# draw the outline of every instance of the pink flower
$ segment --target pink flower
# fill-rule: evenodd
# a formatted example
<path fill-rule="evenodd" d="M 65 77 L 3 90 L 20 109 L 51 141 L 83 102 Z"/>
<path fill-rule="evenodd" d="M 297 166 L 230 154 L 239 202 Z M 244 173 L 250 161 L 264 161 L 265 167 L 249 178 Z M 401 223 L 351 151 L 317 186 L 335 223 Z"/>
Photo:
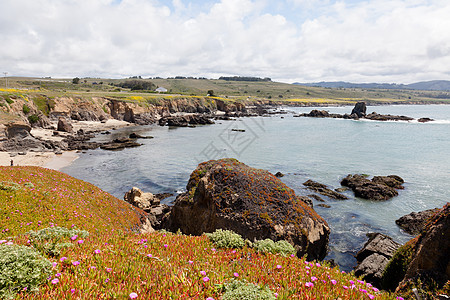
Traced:
<path fill-rule="evenodd" d="M 59 279 L 57 278 L 54 279 L 50 282 L 53 284 L 57 284 L 59 281 Z"/>
<path fill-rule="evenodd" d="M 348 281 L 350 282 L 350 284 L 354 285 L 355 282 L 352 280 Z"/>
<path fill-rule="evenodd" d="M 405 299 L 399 296 L 395 298 L 398 300 L 403 300 Z"/>
<path fill-rule="evenodd" d="M 204 276 L 206 276 L 206 272 L 202 270 L 201 272 L 200 270 L 200 274 Z"/>
<path fill-rule="evenodd" d="M 239 277 L 239 275 L 236 271 L 234 274 L 233 272 L 234 277 Z"/>
<path fill-rule="evenodd" d="M 277 265 L 276 267 L 277 269 L 281 269 L 283 267 L 281 265 Z"/>
<path fill-rule="evenodd" d="M 369 298 L 369 299 L 373 299 L 376 297 L 374 295 L 368 294 L 367 294 Z"/>
<path fill-rule="evenodd" d="M 331 283 L 334 285 L 336 285 L 337 281 L 333 279 L 332 281 L 331 279 Z"/>
<path fill-rule="evenodd" d="M 316 281 L 319 279 L 317 277 L 313 276 L 311 277 L 311 281 Z"/>
<path fill-rule="evenodd" d="M 349 289 L 347 288 L 349 287 L 344 285 L 343 287 L 345 290 Z"/>
<path fill-rule="evenodd" d="M 274 295 L 276 299 L 278 297 L 278 293 L 275 292 Z"/>
<path fill-rule="evenodd" d="M 131 292 L 129 296 L 130 298 L 131 299 L 136 299 L 138 297 L 137 293 L 132 292 L 132 294 Z"/>
<path fill-rule="evenodd" d="M 312 287 L 315 285 L 311 282 L 306 282 L 305 285 L 307 287 Z"/>
<path fill-rule="evenodd" d="M 206 300 L 215 300 L 215 299 L 211 297 L 207 297 L 209 298 L 206 298 Z"/>
<path fill-rule="evenodd" d="M 374 287 L 372 288 L 374 292 L 378 292 L 380 290 L 378 288 Z"/>
<path fill-rule="evenodd" d="M 97 249 L 95 250 L 94 251 L 95 254 L 100 254 L 101 252 L 101 250 Z"/>
<path fill-rule="evenodd" d="M 71 239 L 73 241 L 75 241 L 78 237 L 78 235 L 74 235 L 76 236 L 72 236 Z"/>
<path fill-rule="evenodd" d="M 57 266 L 57 263 L 55 262 L 53 262 L 52 265 L 53 268 Z"/>
<path fill-rule="evenodd" d="M 322 265 L 320 263 L 316 263 L 316 266 L 319 267 Z"/>
<path fill-rule="evenodd" d="M 80 262 L 78 261 L 74 261 L 73 260 L 72 265 L 76 266 L 80 264 Z"/>
<path fill-rule="evenodd" d="M 234 254 L 236 253 L 236 250 L 232 250 L 231 253 Z"/>
<path fill-rule="evenodd" d="M 82 244 L 84 241 L 80 239 L 80 240 L 77 241 L 78 244 Z"/>
<path fill-rule="evenodd" d="M 296 256 L 293 254 L 291 254 L 290 257 L 294 258 Z"/>
<path fill-rule="evenodd" d="M 147 254 L 147 257 L 152 258 L 152 254 Z"/>
<path fill-rule="evenodd" d="M 107 273 L 108 272 L 111 272 L 112 270 L 112 268 L 106 268 Z"/>
<path fill-rule="evenodd" d="M 63 261 L 67 259 L 67 257 L 61 257 L 60 260 L 61 262 L 65 262 Z"/>
<path fill-rule="evenodd" d="M 193 264 L 193 261 L 191 260 L 188 261 L 189 264 Z"/>
<path fill-rule="evenodd" d="M 164 244 L 164 248 L 168 248 L 168 244 Z"/>
<path fill-rule="evenodd" d="M 75 289 L 73 287 L 70 291 L 72 294 L 75 293 Z"/>
<path fill-rule="evenodd" d="M 59 277 L 63 274 L 60 273 L 57 273 L 56 272 L 55 277 Z"/>
<path fill-rule="evenodd" d="M 209 277 L 205 276 L 203 279 L 204 282 L 208 282 L 210 280 Z"/>

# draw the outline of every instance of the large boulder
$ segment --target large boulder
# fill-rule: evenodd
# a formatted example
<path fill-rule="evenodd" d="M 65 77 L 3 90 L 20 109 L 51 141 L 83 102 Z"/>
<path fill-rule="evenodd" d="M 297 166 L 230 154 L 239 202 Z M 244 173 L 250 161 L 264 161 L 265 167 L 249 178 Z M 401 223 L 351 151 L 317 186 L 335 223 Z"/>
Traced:
<path fill-rule="evenodd" d="M 383 278 L 383 288 L 390 290 L 396 289 L 399 292 L 406 293 L 414 287 L 419 286 L 422 291 L 431 291 L 435 296 L 435 291 L 444 288 L 450 277 L 450 203 L 448 203 L 430 218 L 419 235 L 398 249 L 394 256 L 386 268 Z M 447 293 L 449 291 L 447 284 Z"/>
<path fill-rule="evenodd" d="M 407 233 L 413 235 L 417 235 L 421 232 L 424 227 L 426 223 L 439 209 L 431 209 L 419 212 L 411 212 L 411 213 L 401 217 L 394 222 L 400 227 Z"/>
<path fill-rule="evenodd" d="M 71 124 L 67 119 L 60 117 L 58 120 L 57 127 L 57 131 L 67 132 L 69 133 L 73 132 L 73 128 Z"/>
<path fill-rule="evenodd" d="M 378 287 L 380 288 L 383 272 L 389 261 L 393 256 L 395 252 L 400 246 L 400 244 L 394 241 L 390 237 L 380 233 L 369 233 L 368 235 L 369 239 L 360 251 L 357 253 L 356 258 L 358 262 L 358 265 L 355 269 L 355 275 L 360 277 Z"/>
<path fill-rule="evenodd" d="M 341 181 L 341 185 L 351 188 L 354 192 L 356 197 L 373 200 L 387 200 L 398 195 L 397 189 L 402 189 L 404 180 L 400 177 L 396 175 L 382 176 L 376 176 L 371 180 L 368 179 L 367 176 L 356 174 L 352 175 L 350 174 Z"/>
<path fill-rule="evenodd" d="M 351 113 L 351 115 L 355 114 L 360 118 L 364 117 L 366 114 L 366 103 L 364 102 L 357 102 L 354 107 Z"/>
<path fill-rule="evenodd" d="M 222 159 L 201 163 L 191 175 L 188 183 L 186 192 L 178 196 L 170 214 L 162 226 L 172 231 L 180 229 L 184 234 L 200 235 L 205 232 L 212 232 L 220 228 L 234 231 L 251 240 L 259 240 L 269 238 L 273 240 L 286 240 L 296 247 L 298 256 L 307 255 L 308 259 L 323 259 L 326 254 L 330 230 L 326 222 L 311 208 L 295 195 L 295 192 L 266 170 L 254 169 L 234 159 Z"/>

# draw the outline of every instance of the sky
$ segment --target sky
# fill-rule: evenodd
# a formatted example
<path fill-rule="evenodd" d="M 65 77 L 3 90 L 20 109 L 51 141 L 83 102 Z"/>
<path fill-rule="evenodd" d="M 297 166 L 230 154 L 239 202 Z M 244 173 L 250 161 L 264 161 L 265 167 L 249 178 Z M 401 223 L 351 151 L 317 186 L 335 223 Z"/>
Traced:
<path fill-rule="evenodd" d="M 59 77 L 70 78 L 79 77 L 123 78 L 132 76 L 153 77 L 186 76 L 216 78 L 223 76 L 246 76 L 269 77 L 282 83 L 332 81 L 407 83 L 431 80 L 450 80 L 450 0 L 187 0 L 0 0 L 0 72 L 8 72 L 8 76 Z"/>

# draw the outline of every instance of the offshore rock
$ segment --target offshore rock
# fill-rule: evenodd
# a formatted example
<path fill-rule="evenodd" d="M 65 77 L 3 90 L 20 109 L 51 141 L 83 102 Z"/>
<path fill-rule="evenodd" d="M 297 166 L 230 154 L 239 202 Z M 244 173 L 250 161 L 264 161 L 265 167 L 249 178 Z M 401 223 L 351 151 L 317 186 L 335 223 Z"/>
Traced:
<path fill-rule="evenodd" d="M 308 180 L 302 184 L 306 186 L 306 187 L 314 191 L 323 195 L 334 199 L 343 200 L 348 199 L 348 197 L 335 191 L 330 189 L 324 184 L 319 183 L 312 180 Z"/>
<path fill-rule="evenodd" d="M 367 179 L 367 177 L 359 174 L 352 175 L 350 174 L 341 181 L 341 185 L 351 188 L 354 192 L 356 197 L 372 200 L 387 200 L 393 197 L 398 195 L 397 189 L 402 189 L 403 187 L 404 180 L 400 177 L 396 175 L 382 176 L 376 176 L 371 180 Z"/>
<path fill-rule="evenodd" d="M 191 175 L 187 187 L 187 191 L 176 198 L 175 203 L 170 214 L 163 223 L 163 227 L 173 231 L 181 230 L 184 234 L 200 235 L 205 232 L 212 232 L 219 228 L 231 230 L 250 240 L 259 240 L 269 238 L 273 240 L 286 240 L 296 248 L 298 257 L 306 254 L 309 260 L 325 258 L 330 230 L 327 223 L 311 208 L 306 205 L 293 191 L 268 171 L 252 168 L 234 159 L 222 159 L 201 163 Z"/>
<path fill-rule="evenodd" d="M 357 103 L 356 103 L 351 113 L 351 115 L 356 114 L 358 118 L 361 118 L 365 116 L 366 114 L 366 103 L 364 102 L 359 102 Z"/>
<path fill-rule="evenodd" d="M 413 212 L 401 217 L 394 222 L 400 227 L 407 233 L 413 235 L 417 235 L 421 232 L 424 227 L 426 223 L 439 209 L 438 208 L 434 209 L 431 209 L 419 212 Z"/>

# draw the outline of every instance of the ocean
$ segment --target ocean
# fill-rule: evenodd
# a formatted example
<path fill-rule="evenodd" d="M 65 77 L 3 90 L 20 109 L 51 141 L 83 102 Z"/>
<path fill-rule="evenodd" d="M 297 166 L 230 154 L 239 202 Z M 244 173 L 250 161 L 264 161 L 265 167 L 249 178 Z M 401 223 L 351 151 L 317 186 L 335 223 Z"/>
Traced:
<path fill-rule="evenodd" d="M 121 199 L 126 191 L 135 186 L 146 192 L 158 193 L 169 192 L 175 195 L 184 191 L 190 174 L 201 161 L 226 157 L 233 157 L 252 167 L 266 169 L 273 173 L 280 172 L 286 175 L 280 179 L 300 195 L 312 194 L 301 184 L 309 179 L 326 184 L 332 188 L 340 188 L 340 180 L 349 174 L 388 175 L 400 175 L 405 181 L 404 190 L 399 190 L 399 196 L 387 201 L 372 201 L 355 198 L 352 191 L 344 192 L 350 200 L 334 200 L 323 197 L 331 208 L 318 207 L 315 201 L 314 208 L 331 226 L 330 249 L 327 259 L 334 259 L 340 266 L 342 270 L 349 271 L 357 264 L 354 256 L 367 240 L 366 233 L 379 232 L 387 234 L 402 244 L 413 237 L 404 233 L 396 226 L 395 220 L 408 213 L 442 206 L 449 201 L 450 181 L 450 105 L 399 105 L 394 106 L 368 106 L 367 113 L 374 111 L 384 114 L 404 115 L 416 118 L 428 117 L 436 120 L 428 123 L 408 122 L 392 122 L 294 117 L 298 113 L 309 112 L 313 107 L 298 108 L 289 107 L 281 108 L 289 113 L 262 117 L 239 118 L 233 121 L 218 121 L 213 125 L 198 126 L 194 128 L 171 128 L 154 125 L 122 128 L 109 135 L 97 135 L 96 140 L 103 141 L 127 135 L 132 132 L 155 137 L 151 139 L 141 139 L 142 146 L 118 151 L 90 150 L 80 155 L 79 159 L 61 171 L 77 178 L 90 182 Z M 317 108 L 332 113 L 351 113 L 352 107 L 323 107 Z M 174 200 L 174 196 L 165 200 L 169 203 Z M 232 131 L 238 128 L 245 131 Z"/>

